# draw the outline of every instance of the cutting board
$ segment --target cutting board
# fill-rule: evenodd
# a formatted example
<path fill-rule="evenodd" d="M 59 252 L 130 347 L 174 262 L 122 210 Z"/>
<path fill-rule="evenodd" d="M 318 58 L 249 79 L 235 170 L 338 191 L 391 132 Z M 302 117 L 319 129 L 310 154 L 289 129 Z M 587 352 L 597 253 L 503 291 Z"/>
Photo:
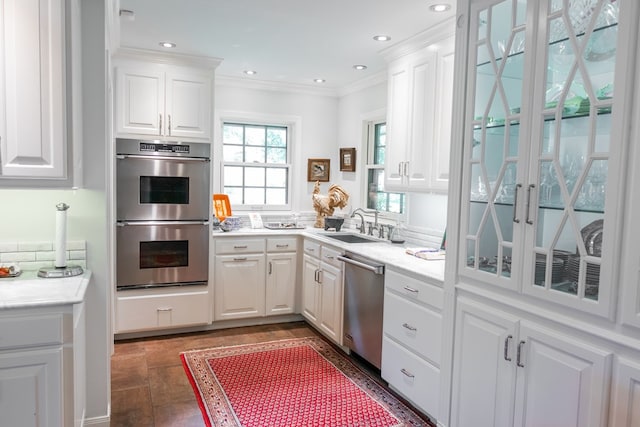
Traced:
<path fill-rule="evenodd" d="M 227 217 L 232 216 L 232 213 L 228 195 L 224 194 L 213 194 L 213 206 L 214 212 L 216 216 L 220 222 L 224 221 Z"/>

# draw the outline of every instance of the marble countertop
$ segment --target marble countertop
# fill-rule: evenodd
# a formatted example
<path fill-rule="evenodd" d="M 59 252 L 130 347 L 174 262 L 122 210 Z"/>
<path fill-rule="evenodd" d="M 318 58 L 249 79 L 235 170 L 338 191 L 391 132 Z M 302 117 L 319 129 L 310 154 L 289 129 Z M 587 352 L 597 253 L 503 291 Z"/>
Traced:
<path fill-rule="evenodd" d="M 0 278 L 0 310 L 8 309 L 27 308 L 62 305 L 69 305 L 79 303 L 84 300 L 86 291 L 91 275 L 91 271 L 85 270 L 83 274 L 78 276 L 52 279 L 39 278 L 36 271 L 24 271 L 20 276 L 13 278 Z"/>
<path fill-rule="evenodd" d="M 335 232 L 309 227 L 305 229 L 288 229 L 278 230 L 245 228 L 229 232 L 213 232 L 214 239 L 220 237 L 225 238 L 258 236 L 265 237 L 276 235 L 300 235 L 334 247 L 360 255 L 384 264 L 388 268 L 398 269 L 410 274 L 415 274 L 434 279 L 441 287 L 444 281 L 444 274 L 445 260 L 427 260 L 415 257 L 406 253 L 407 246 L 412 247 L 416 245 L 393 244 L 386 240 L 373 243 L 347 243 L 325 236 Z M 341 230 L 341 234 L 348 233 L 358 234 L 358 232 L 349 229 Z"/>

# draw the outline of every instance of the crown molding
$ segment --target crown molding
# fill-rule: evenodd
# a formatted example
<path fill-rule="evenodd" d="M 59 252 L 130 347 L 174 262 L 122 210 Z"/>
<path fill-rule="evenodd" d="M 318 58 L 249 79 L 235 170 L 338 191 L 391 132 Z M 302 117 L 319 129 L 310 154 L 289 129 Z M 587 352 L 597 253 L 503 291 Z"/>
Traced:
<path fill-rule="evenodd" d="M 198 55 L 187 54 L 135 48 L 125 47 L 119 47 L 113 54 L 114 59 L 131 60 L 144 61 L 168 65 L 191 66 L 215 70 L 224 59 L 213 57 L 209 57 Z"/>
<path fill-rule="evenodd" d="M 338 90 L 338 96 L 342 97 L 350 94 L 359 92 L 368 88 L 379 84 L 386 83 L 387 79 L 387 71 L 385 70 L 359 80 L 343 87 Z"/>
<path fill-rule="evenodd" d="M 338 97 L 338 90 L 331 88 L 325 88 L 304 84 L 286 83 L 248 78 L 216 74 L 215 83 L 216 86 L 270 91 L 291 93 L 311 95 L 334 97 Z"/>
<path fill-rule="evenodd" d="M 379 52 L 387 62 L 391 62 L 399 58 L 417 51 L 455 34 L 456 29 L 455 22 L 455 15 L 433 26 L 426 30 L 396 44 L 384 49 Z"/>

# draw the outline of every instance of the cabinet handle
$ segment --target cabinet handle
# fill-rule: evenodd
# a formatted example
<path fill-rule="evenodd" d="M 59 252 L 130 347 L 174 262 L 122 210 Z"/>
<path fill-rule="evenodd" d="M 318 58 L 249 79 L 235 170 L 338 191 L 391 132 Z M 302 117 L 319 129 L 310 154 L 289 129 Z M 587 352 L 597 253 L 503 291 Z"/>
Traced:
<path fill-rule="evenodd" d="M 272 264 L 271 260 L 268 264 L 268 274 L 271 275 L 272 273 Z"/>
<path fill-rule="evenodd" d="M 405 162 L 404 161 L 403 172 L 404 176 L 409 176 L 409 161 Z"/>
<path fill-rule="evenodd" d="M 171 136 L 171 116 L 169 113 L 168 118 L 168 135 Z"/>
<path fill-rule="evenodd" d="M 415 378 L 415 375 L 406 370 L 407 369 L 402 368 L 400 371 L 406 376 L 410 378 Z"/>
<path fill-rule="evenodd" d="M 159 134 L 161 137 L 162 133 L 162 114 L 159 114 Z"/>
<path fill-rule="evenodd" d="M 335 258 L 334 256 L 329 255 L 325 255 L 325 258 L 332 260 L 336 259 Z"/>
<path fill-rule="evenodd" d="M 401 176 L 402 176 L 403 164 L 405 162 L 399 162 L 398 165 L 398 175 Z"/>
<path fill-rule="evenodd" d="M 237 258 L 233 258 L 233 261 L 246 261 L 247 259 L 247 257 L 241 257 Z"/>
<path fill-rule="evenodd" d="M 311 252 L 315 252 L 315 249 L 311 248 L 306 248 L 307 251 Z"/>
<path fill-rule="evenodd" d="M 517 366 L 520 367 L 525 367 L 525 365 L 521 363 L 521 353 L 522 347 L 526 342 L 524 341 L 520 341 L 517 348 Z"/>
<path fill-rule="evenodd" d="M 404 289 L 409 292 L 416 293 L 416 294 L 419 293 L 419 290 L 412 288 L 408 286 L 404 286 Z"/>
<path fill-rule="evenodd" d="M 288 244 L 276 244 L 276 247 L 279 248 L 286 248 L 290 245 Z"/>
<path fill-rule="evenodd" d="M 504 360 L 508 361 L 512 361 L 513 360 L 509 357 L 508 356 L 509 344 L 510 340 L 514 337 L 512 335 L 508 335 L 505 340 L 504 345 Z"/>
<path fill-rule="evenodd" d="M 407 329 L 411 331 L 417 331 L 417 328 L 414 327 L 406 323 L 402 323 L 404 324 L 402 326 Z"/>
<path fill-rule="evenodd" d="M 323 272 L 322 270 L 318 270 L 318 283 L 322 284 L 323 279 L 322 274 L 323 276 Z"/>
<path fill-rule="evenodd" d="M 157 311 L 160 312 L 168 312 L 172 311 L 172 308 L 170 307 L 165 307 L 161 308 L 157 308 Z"/>
<path fill-rule="evenodd" d="M 247 247 L 247 245 L 234 245 L 234 249 L 246 249 Z"/>
<path fill-rule="evenodd" d="M 319 270 L 315 270 L 314 275 L 314 281 L 317 283 L 319 283 Z"/>
<path fill-rule="evenodd" d="M 514 201 L 513 212 L 513 222 L 516 223 L 520 223 L 520 219 L 518 217 L 517 219 L 517 214 L 518 196 L 519 190 L 522 186 L 522 184 L 518 183 L 515 187 Z"/>
<path fill-rule="evenodd" d="M 526 214 L 526 223 L 531 225 L 534 223 L 533 222 L 530 218 L 530 210 L 531 194 L 531 190 L 535 188 L 535 184 L 531 184 L 528 186 L 527 193 Z"/>

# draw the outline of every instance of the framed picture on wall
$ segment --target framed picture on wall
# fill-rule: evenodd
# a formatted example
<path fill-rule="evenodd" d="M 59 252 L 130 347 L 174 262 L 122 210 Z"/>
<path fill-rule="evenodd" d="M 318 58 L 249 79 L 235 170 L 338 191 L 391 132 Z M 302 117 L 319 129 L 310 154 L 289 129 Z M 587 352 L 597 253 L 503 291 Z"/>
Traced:
<path fill-rule="evenodd" d="M 310 182 L 320 181 L 323 182 L 328 182 L 330 177 L 330 159 L 308 159 L 308 173 L 307 180 Z"/>
<path fill-rule="evenodd" d="M 355 172 L 356 168 L 356 148 L 340 148 L 340 171 Z"/>

